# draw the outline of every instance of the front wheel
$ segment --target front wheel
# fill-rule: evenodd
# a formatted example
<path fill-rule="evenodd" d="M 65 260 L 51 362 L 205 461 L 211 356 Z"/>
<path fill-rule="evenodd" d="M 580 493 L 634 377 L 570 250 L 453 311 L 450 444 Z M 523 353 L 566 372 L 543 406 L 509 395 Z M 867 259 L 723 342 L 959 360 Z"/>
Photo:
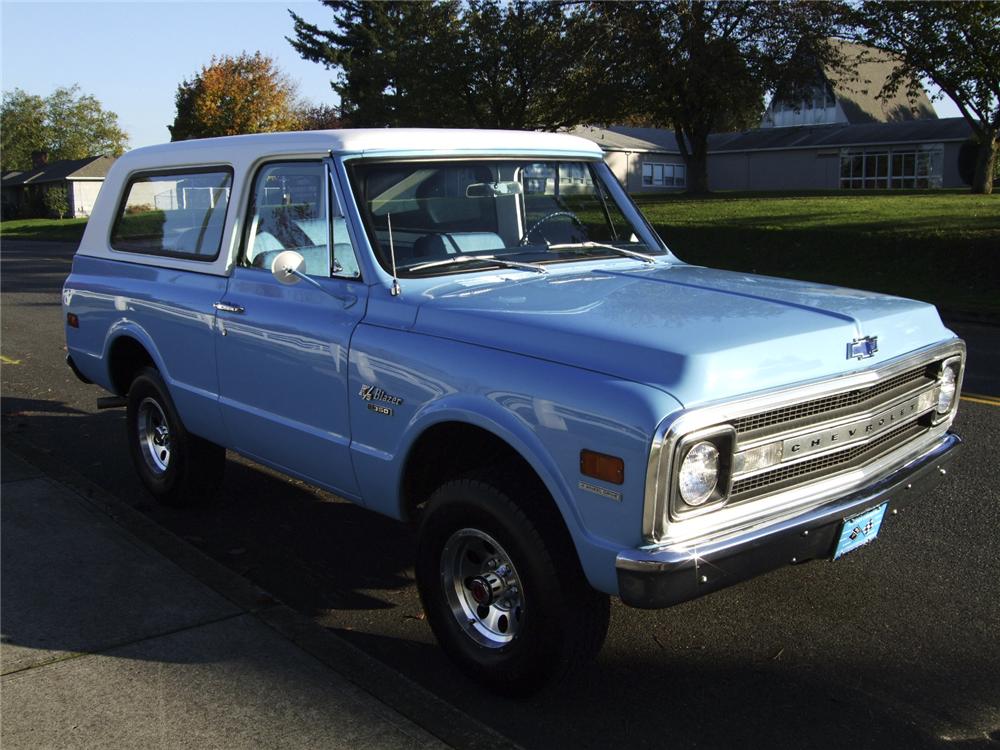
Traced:
<path fill-rule="evenodd" d="M 427 618 L 442 648 L 469 676 L 496 691 L 509 695 L 527 695 L 593 659 L 608 633 L 609 597 L 592 589 L 586 581 L 565 531 L 557 527 L 552 514 L 543 512 L 540 503 L 552 501 L 529 492 L 525 496 L 485 477 L 460 479 L 443 484 L 430 498 L 419 531 L 416 570 L 417 581 Z"/>
<path fill-rule="evenodd" d="M 156 500 L 165 505 L 188 506 L 204 502 L 212 497 L 221 482 L 225 463 L 225 452 L 223 448 L 188 433 L 179 417 L 160 374 L 154 368 L 143 368 L 130 385 L 127 398 L 126 422 L 130 452 L 135 469 L 143 483 Z"/>

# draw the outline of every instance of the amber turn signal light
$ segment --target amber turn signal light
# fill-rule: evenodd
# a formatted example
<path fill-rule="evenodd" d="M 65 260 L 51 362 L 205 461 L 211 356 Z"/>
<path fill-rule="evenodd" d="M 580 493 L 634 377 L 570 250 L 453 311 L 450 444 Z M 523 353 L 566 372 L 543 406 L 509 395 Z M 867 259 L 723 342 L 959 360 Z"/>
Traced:
<path fill-rule="evenodd" d="M 620 485 L 624 482 L 624 462 L 622 458 L 612 456 L 588 450 L 582 450 L 580 454 L 580 470 L 583 475 Z"/>
<path fill-rule="evenodd" d="M 79 320 L 77 315 L 73 313 L 67 313 L 67 326 L 74 328 L 79 328 Z"/>

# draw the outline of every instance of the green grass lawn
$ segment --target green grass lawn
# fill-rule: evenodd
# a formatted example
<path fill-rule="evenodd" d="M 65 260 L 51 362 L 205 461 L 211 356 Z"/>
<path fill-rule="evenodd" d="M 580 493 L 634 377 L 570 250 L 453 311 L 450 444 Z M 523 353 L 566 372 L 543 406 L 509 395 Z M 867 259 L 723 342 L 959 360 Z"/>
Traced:
<path fill-rule="evenodd" d="M 873 290 L 931 301 L 950 310 L 1000 314 L 1000 195 L 980 196 L 965 192 L 937 191 L 933 192 L 847 193 L 782 195 L 768 194 L 717 194 L 707 198 L 676 196 L 637 196 L 636 201 L 673 251 L 686 262 Z"/>
<path fill-rule="evenodd" d="M 704 198 L 640 195 L 635 200 L 674 252 L 685 261 L 727 269 L 789 277 L 890 293 L 930 301 L 948 310 L 1000 314 L 1000 194 L 979 197 L 964 191 L 782 194 L 723 193 Z M 86 220 L 38 220 L 0 222 L 1 237 L 79 241 Z"/>
<path fill-rule="evenodd" d="M 87 221 L 86 217 L 79 219 L 36 219 L 10 220 L 0 222 L 0 239 L 20 239 L 80 242 Z"/>

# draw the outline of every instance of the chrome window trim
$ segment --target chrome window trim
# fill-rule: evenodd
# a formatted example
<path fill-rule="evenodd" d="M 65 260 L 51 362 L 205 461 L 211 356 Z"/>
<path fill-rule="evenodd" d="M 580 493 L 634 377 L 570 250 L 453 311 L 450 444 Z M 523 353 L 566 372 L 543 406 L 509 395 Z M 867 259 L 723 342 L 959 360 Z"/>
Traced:
<path fill-rule="evenodd" d="M 144 169 L 135 169 L 127 174 L 119 183 L 121 187 L 112 221 L 108 225 L 105 239 L 107 247 L 113 258 L 131 262 L 133 257 L 138 263 L 145 259 L 168 259 L 194 263 L 192 270 L 202 272 L 207 264 L 215 263 L 220 257 L 234 203 L 234 191 L 236 179 L 236 171 L 232 163 L 218 162 L 203 164 L 159 167 Z M 187 253 L 164 250 L 153 250 L 131 249 L 115 245 L 115 234 L 124 215 L 131 191 L 136 183 L 148 177 L 165 177 L 187 175 L 200 175 L 213 174 L 218 172 L 225 173 L 229 178 L 229 190 L 223 223 L 215 253 L 209 256 L 196 253 Z M 157 263 L 153 260 L 148 262 Z"/>
<path fill-rule="evenodd" d="M 761 518 L 770 518 L 788 508 L 802 509 L 826 499 L 832 494 L 856 488 L 888 466 L 899 462 L 910 449 L 922 447 L 946 431 L 956 412 L 964 376 L 965 342 L 955 338 L 927 346 L 891 361 L 832 378 L 822 378 L 745 397 L 682 410 L 664 420 L 653 435 L 647 466 L 643 514 L 643 537 L 648 544 L 676 543 L 698 536 L 714 533 Z M 676 521 L 666 520 L 673 470 L 672 461 L 677 441 L 691 432 L 724 424 L 733 419 L 871 385 L 909 369 L 954 356 L 961 357 L 963 364 L 960 370 L 957 395 L 951 412 L 919 439 L 905 445 L 870 464 L 760 498 L 729 506 L 716 507 L 712 513 Z M 809 428 L 815 430 L 827 426 L 820 420 Z"/>

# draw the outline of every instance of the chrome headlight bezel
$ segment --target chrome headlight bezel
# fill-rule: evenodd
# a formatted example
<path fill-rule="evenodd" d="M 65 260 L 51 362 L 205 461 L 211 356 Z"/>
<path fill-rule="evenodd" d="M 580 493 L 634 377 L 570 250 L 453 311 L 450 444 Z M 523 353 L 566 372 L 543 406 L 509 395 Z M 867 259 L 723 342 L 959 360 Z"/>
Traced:
<path fill-rule="evenodd" d="M 938 374 L 938 402 L 932 413 L 932 424 L 938 424 L 954 416 L 960 399 L 961 387 L 964 373 L 963 358 L 960 354 L 947 358 L 941 362 Z M 944 410 L 940 410 L 941 397 L 946 388 L 950 389 L 952 395 Z M 950 386 L 946 385 L 945 380 L 947 372 L 954 373 Z"/>
<path fill-rule="evenodd" d="M 732 425 L 722 424 L 692 432 L 682 437 L 676 444 L 671 464 L 669 494 L 669 515 L 676 520 L 692 517 L 713 511 L 725 505 L 728 500 L 731 483 L 733 457 L 736 434 Z M 680 472 L 689 453 L 701 443 L 711 443 L 718 452 L 718 470 L 716 484 L 706 500 L 696 506 L 685 501 L 681 494 L 679 484 Z"/>

